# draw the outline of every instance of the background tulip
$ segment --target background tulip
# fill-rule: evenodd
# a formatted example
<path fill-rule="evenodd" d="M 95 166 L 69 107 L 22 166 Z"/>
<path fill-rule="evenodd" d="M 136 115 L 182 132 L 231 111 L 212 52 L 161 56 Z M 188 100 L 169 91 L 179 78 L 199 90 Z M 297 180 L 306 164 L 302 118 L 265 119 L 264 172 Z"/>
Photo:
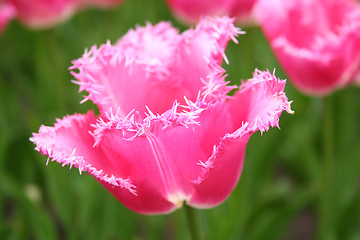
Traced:
<path fill-rule="evenodd" d="M 64 21 L 71 17 L 75 12 L 82 8 L 90 6 L 101 7 L 110 7 L 123 1 L 124 0 L 56 0 L 2 0 L 6 5 L 11 7 L 19 20 L 21 22 L 25 25 L 32 28 L 48 28 L 59 23 Z M 0 12 L 0 17 L 4 14 L 3 18 L 7 17 L 6 13 Z"/>
<path fill-rule="evenodd" d="M 352 1 L 337 1 L 324 0 L 318 1 L 314 0 L 298 1 L 265 0 L 259 2 L 256 8 L 257 13 L 257 17 L 261 24 L 261 26 L 282 66 L 295 86 L 301 91 L 307 94 L 314 95 L 325 95 L 330 93 L 351 83 L 355 80 L 355 75 L 360 63 L 360 8 L 355 5 Z"/>
<path fill-rule="evenodd" d="M 222 1 L 214 0 L 209 1 L 203 0 L 167 0 L 168 5 L 175 15 L 185 22 L 190 23 L 195 23 L 199 20 L 201 16 L 212 15 L 226 15 L 237 18 L 238 23 L 250 23 L 252 20 L 252 9 L 257 0 L 220 0 Z"/>

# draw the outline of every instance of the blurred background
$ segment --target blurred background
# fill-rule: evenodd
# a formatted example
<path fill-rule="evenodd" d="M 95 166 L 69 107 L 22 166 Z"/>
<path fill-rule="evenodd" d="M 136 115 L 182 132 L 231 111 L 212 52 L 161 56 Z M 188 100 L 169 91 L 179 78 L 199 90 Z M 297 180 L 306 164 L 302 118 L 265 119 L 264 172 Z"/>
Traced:
<path fill-rule="evenodd" d="M 12 21 L 0 37 L 0 239 L 106 239 L 190 239 L 183 208 L 169 215 L 145 216 L 134 213 L 123 206 L 93 178 L 85 174 L 80 175 L 77 169 L 69 169 L 53 162 L 46 166 L 46 157 L 40 155 L 29 140 L 33 132 L 37 132 L 41 124 L 53 125 L 56 119 L 76 112 L 83 113 L 96 107 L 89 101 L 81 105 L 82 95 L 78 93 L 78 86 L 70 82 L 72 77 L 67 69 L 71 64 L 71 60 L 79 58 L 86 48 L 104 43 L 109 39 L 113 43 L 137 24 L 144 25 L 147 20 L 154 24 L 163 20 L 169 21 L 183 32 L 187 27 L 174 18 L 163 0 L 129 0 L 109 10 L 88 9 L 79 12 L 68 21 L 48 30 L 29 30 L 16 21 Z M 292 105 L 295 115 L 284 114 L 280 119 L 280 129 L 272 129 L 262 135 L 256 132 L 248 144 L 242 176 L 235 190 L 225 202 L 219 206 L 208 210 L 199 210 L 202 231 L 206 239 L 319 239 L 318 230 L 323 220 L 322 205 L 327 205 L 328 239 L 360 239 L 360 89 L 354 85 L 331 95 L 334 135 L 334 163 L 331 173 L 331 180 L 325 183 L 332 189 L 328 199 L 324 197 L 323 126 L 323 99 L 306 97 L 297 91 L 288 80 L 286 92 L 289 99 L 294 101 Z M 223 66 L 229 74 L 227 80 L 240 85 L 240 79 L 250 79 L 255 68 L 272 71 L 276 67 L 276 75 L 283 79 L 287 78 L 281 69 L 259 27 L 243 27 L 247 34 L 238 37 L 239 44 L 229 43 L 226 53 L 231 64 Z"/>

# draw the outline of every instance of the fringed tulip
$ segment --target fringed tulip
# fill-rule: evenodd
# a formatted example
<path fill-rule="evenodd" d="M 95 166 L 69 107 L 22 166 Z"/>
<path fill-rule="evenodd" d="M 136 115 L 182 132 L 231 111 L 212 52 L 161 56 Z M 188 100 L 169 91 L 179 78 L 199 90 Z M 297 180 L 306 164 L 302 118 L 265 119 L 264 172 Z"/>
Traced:
<path fill-rule="evenodd" d="M 319 96 L 328 94 L 337 89 L 346 86 L 354 81 L 356 73 L 360 67 L 360 7 L 350 0 L 296 0 L 292 1 L 282 0 L 259 0 L 255 12 L 265 34 L 269 40 L 274 52 L 283 68 L 295 86 L 306 94 Z"/>
<path fill-rule="evenodd" d="M 171 10 L 183 21 L 187 23 L 194 23 L 198 22 L 201 17 L 206 15 L 213 16 L 217 15 L 218 16 L 226 15 L 237 18 L 238 23 L 246 24 L 252 22 L 252 11 L 253 7 L 257 0 L 166 0 Z"/>
<path fill-rule="evenodd" d="M 125 206 L 139 213 L 146 214 L 168 213 L 182 206 L 183 203 L 200 208 L 208 208 L 218 205 L 226 199 L 234 188 L 241 174 L 244 158 L 246 144 L 253 133 L 259 130 L 263 132 L 274 126 L 278 126 L 279 117 L 284 110 L 291 112 L 290 103 L 284 93 L 285 81 L 277 79 L 271 72 L 255 71 L 253 78 L 244 83 L 240 87 L 230 86 L 224 80 L 224 71 L 221 67 L 226 45 L 230 39 L 236 41 L 235 37 L 242 32 L 233 26 L 233 19 L 225 18 L 204 18 L 196 27 L 181 34 L 168 23 L 162 22 L 154 26 L 150 24 L 131 30 L 114 45 L 107 43 L 98 48 L 94 46 L 79 59 L 75 60 L 71 68 L 81 91 L 85 90 L 88 94 L 83 101 L 92 100 L 99 108 L 101 115 L 97 116 L 91 111 L 85 114 L 75 114 L 57 120 L 54 127 L 41 126 L 39 133 L 34 133 L 31 139 L 40 153 L 61 164 L 73 166 L 92 175 Z M 226 95 L 233 89 L 238 90 L 233 97 Z"/>

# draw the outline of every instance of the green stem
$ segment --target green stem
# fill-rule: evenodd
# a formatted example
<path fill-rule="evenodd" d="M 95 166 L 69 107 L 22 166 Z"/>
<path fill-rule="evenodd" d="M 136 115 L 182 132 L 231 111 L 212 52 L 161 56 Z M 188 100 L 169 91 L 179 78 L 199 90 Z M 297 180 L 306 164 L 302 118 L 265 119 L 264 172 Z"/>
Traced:
<path fill-rule="evenodd" d="M 334 184 L 335 184 L 334 177 L 335 158 L 334 149 L 333 117 L 331 97 L 329 96 L 323 99 L 324 110 L 323 117 L 324 115 L 323 124 L 323 159 L 324 157 L 323 168 L 324 169 L 323 176 L 322 189 L 320 203 L 320 223 L 319 229 L 320 239 L 332 239 L 333 235 L 334 225 Z"/>
<path fill-rule="evenodd" d="M 199 240 L 203 238 L 201 238 L 200 229 L 200 225 L 199 223 L 197 214 L 195 209 L 185 204 L 184 205 L 187 221 L 191 236 L 192 240 Z"/>

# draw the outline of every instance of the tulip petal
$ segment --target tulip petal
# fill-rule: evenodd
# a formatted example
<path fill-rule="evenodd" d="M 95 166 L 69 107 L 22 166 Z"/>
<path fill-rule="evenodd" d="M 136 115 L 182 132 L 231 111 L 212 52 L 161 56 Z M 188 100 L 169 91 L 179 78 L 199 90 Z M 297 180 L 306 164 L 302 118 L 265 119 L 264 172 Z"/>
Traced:
<path fill-rule="evenodd" d="M 31 140 L 36 144 L 36 148 L 39 152 L 64 166 L 69 165 L 78 168 L 80 172 L 86 171 L 92 175 L 106 188 L 127 207 L 137 212 L 145 214 L 167 213 L 177 208 L 176 206 L 161 195 L 158 188 L 154 186 L 151 181 L 140 181 L 129 175 L 131 166 L 119 156 L 115 154 L 113 150 L 104 148 L 109 151 L 105 154 L 102 147 L 93 147 L 94 139 L 88 132 L 94 129 L 90 126 L 95 124 L 96 118 L 92 111 L 85 115 L 76 114 L 57 121 L 54 127 L 48 127 L 42 126 L 38 134 L 34 134 Z M 121 143 L 117 141 L 118 145 L 117 148 L 121 148 Z M 144 168 L 137 168 L 141 171 Z M 127 176 L 123 179 L 121 176 Z"/>
<path fill-rule="evenodd" d="M 231 11 L 230 16 L 236 17 L 236 22 L 239 24 L 243 24 L 243 25 L 252 23 L 254 20 L 252 14 L 253 16 L 253 10 L 257 0 L 235 0 L 231 8 Z"/>
<path fill-rule="evenodd" d="M 136 186 L 136 196 L 129 191 L 124 191 L 120 188 L 115 187 L 111 184 L 106 182 L 101 182 L 104 187 L 125 206 L 130 209 L 138 213 L 151 215 L 156 214 L 163 214 L 170 213 L 180 207 L 178 206 L 164 198 L 164 197 L 153 183 L 148 181 L 139 181 L 135 180 L 131 182 Z"/>
<path fill-rule="evenodd" d="M 208 208 L 216 206 L 225 200 L 230 194 L 238 181 L 242 170 L 244 158 L 246 144 L 250 136 L 245 136 L 234 141 L 223 138 L 220 144 L 214 148 L 213 156 L 203 163 L 203 172 L 201 178 L 194 182 L 195 192 L 187 203 L 191 206 L 198 208 Z"/>
<path fill-rule="evenodd" d="M 291 113 L 290 105 L 283 91 L 286 82 L 278 79 L 274 75 L 269 72 L 263 72 L 256 70 L 254 77 L 241 85 L 239 90 L 229 102 L 229 112 L 231 116 L 233 125 L 233 133 L 224 135 L 219 144 L 214 147 L 211 157 L 205 162 L 203 162 L 203 170 L 199 178 L 194 182 L 195 193 L 188 202 L 189 205 L 200 208 L 208 208 L 217 205 L 226 199 L 235 186 L 240 176 L 242 170 L 246 145 L 251 135 L 258 130 L 262 132 L 266 131 L 271 127 L 278 126 L 279 118 L 283 110 L 285 110 Z"/>
<path fill-rule="evenodd" d="M 284 110 L 291 114 L 293 113 L 290 106 L 291 102 L 289 102 L 284 92 L 286 81 L 278 79 L 274 74 L 267 71 L 256 70 L 251 79 L 241 85 L 231 101 L 229 101 L 230 105 L 230 113 L 232 116 L 233 121 L 236 128 L 244 127 L 246 125 L 245 131 L 251 134 L 256 131 L 260 130 L 261 132 L 268 131 L 270 127 L 278 127 L 279 117 Z"/>
<path fill-rule="evenodd" d="M 170 212 L 175 208 L 174 204 L 166 200 L 152 183 L 144 181 L 140 182 L 128 175 L 129 166 L 116 155 L 111 155 L 111 153 L 104 154 L 101 147 L 93 147 L 94 141 L 89 131 L 94 129 L 90 126 L 95 123 L 96 118 L 92 111 L 85 115 L 76 114 L 57 121 L 54 127 L 48 127 L 42 126 L 38 134 L 34 134 L 31 140 L 36 144 L 36 148 L 39 152 L 64 166 L 69 165 L 78 168 L 80 172 L 86 171 L 92 175 L 117 198 L 129 208 L 140 213 L 149 214 Z M 126 178 L 122 178 L 118 176 L 126 176 Z"/>
<path fill-rule="evenodd" d="M 170 108 L 175 99 L 181 100 L 185 96 L 197 95 L 197 93 L 182 86 L 181 79 L 172 79 L 167 66 L 178 58 L 175 53 L 176 49 L 176 43 L 179 37 L 176 30 L 171 27 L 168 23 L 160 23 L 155 26 L 148 25 L 143 28 L 138 27 L 136 31 L 130 31 L 116 46 L 112 46 L 109 42 L 97 48 L 94 45 L 89 52 L 84 54 L 82 58 L 74 61 L 72 69 L 78 69 L 79 73 L 72 72 L 80 86 L 80 91 L 86 90 L 89 94 L 84 100 L 90 99 L 99 106 L 103 115 L 111 109 L 116 110 L 120 108 L 122 116 L 126 116 L 131 110 L 135 109 L 142 114 L 146 111 L 145 105 L 149 106 L 155 113 L 161 113 Z M 155 50 L 154 46 L 159 46 Z"/>
<path fill-rule="evenodd" d="M 183 33 L 186 46 L 185 50 L 188 55 L 186 57 L 187 59 L 193 61 L 190 56 L 197 56 L 198 60 L 202 62 L 204 58 L 207 62 L 211 62 L 213 60 L 221 65 L 223 59 L 228 62 L 225 55 L 225 49 L 230 39 L 236 43 L 237 43 L 236 37 L 240 34 L 245 34 L 245 32 L 234 26 L 234 21 L 235 19 L 227 17 L 204 17 L 197 25 L 195 29 L 189 29 Z M 192 55 L 188 54 L 192 53 Z"/>
<path fill-rule="evenodd" d="M 110 112 L 111 107 L 114 111 L 120 108 L 121 114 L 124 118 L 131 110 L 136 109 L 145 118 L 143 114 L 146 110 L 145 104 L 155 113 L 163 113 L 172 106 L 174 100 L 184 103 L 184 96 L 191 100 L 196 100 L 199 91 L 204 86 L 204 82 L 209 85 L 209 76 L 223 73 L 221 63 L 227 43 L 230 39 L 234 39 L 241 31 L 234 27 L 232 18 L 205 18 L 201 21 L 195 30 L 188 30 L 181 35 L 167 23 L 162 23 L 152 26 L 148 23 L 145 27 L 139 27 L 135 30 L 130 30 L 114 47 L 109 43 L 102 45 L 98 48 L 94 46 L 79 59 L 73 62 L 71 69 L 79 69 L 78 73 L 72 72 L 80 86 L 80 91 L 85 90 L 90 94 L 84 100 L 90 99 L 99 106 L 102 113 Z"/>
<path fill-rule="evenodd" d="M 201 162 L 205 162 L 212 152 L 212 148 L 226 132 L 232 130 L 232 122 L 226 108 L 224 100 L 214 104 L 210 104 L 204 108 L 193 109 L 188 112 L 177 113 L 178 104 L 174 104 L 173 108 L 162 115 L 150 115 L 142 124 L 134 122 L 127 122 L 113 114 L 109 122 L 103 121 L 98 122 L 97 128 L 94 132 L 94 136 L 98 139 L 98 145 L 102 147 L 108 159 L 117 159 L 116 162 L 123 165 L 128 165 L 128 175 L 140 183 L 145 182 L 150 183 L 156 187 L 164 197 L 178 207 L 180 207 L 184 201 L 187 201 L 193 193 L 193 187 L 191 183 L 196 180 L 202 171 Z M 202 105 L 207 105 L 203 101 Z M 126 164 L 120 162 L 126 162 Z"/>
<path fill-rule="evenodd" d="M 85 171 L 91 174 L 100 182 L 110 184 L 114 187 L 123 188 L 132 194 L 136 194 L 135 186 L 133 185 L 128 177 L 124 178 L 120 177 L 122 169 L 115 169 L 105 160 L 106 158 L 101 149 L 93 148 L 94 141 L 89 132 L 91 128 L 91 124 L 95 123 L 96 118 L 93 112 L 89 111 L 86 115 L 77 114 L 65 117 L 62 119 L 57 119 L 57 123 L 53 127 L 41 126 L 39 133 L 34 133 L 32 138 L 29 139 L 36 144 L 36 149 L 42 154 L 63 165 L 70 165 L 70 168 L 74 166 L 79 169 L 79 172 Z"/>
<path fill-rule="evenodd" d="M 185 22 L 190 23 L 195 23 L 199 21 L 201 16 L 225 15 L 230 6 L 232 2 L 231 0 L 195 0 L 197 1 L 189 0 L 167 0 L 168 4 L 178 17 Z"/>
<path fill-rule="evenodd" d="M 197 23 L 201 18 L 201 16 L 222 16 L 226 15 L 232 17 L 237 17 L 237 22 L 243 22 L 240 20 L 247 22 L 248 18 L 251 14 L 252 8 L 256 1 L 257 0 L 167 0 L 168 5 L 178 18 L 184 22 L 189 24 L 193 23 Z"/>
<path fill-rule="evenodd" d="M 167 95 L 182 95 L 186 93 L 169 84 L 164 85 L 160 82 L 151 81 L 149 72 L 150 68 L 146 63 L 136 62 L 128 56 L 122 54 L 121 48 L 111 45 L 109 43 L 102 45 L 98 50 L 95 46 L 91 48 L 90 52 L 84 54 L 82 59 L 79 59 L 73 62 L 75 68 L 79 69 L 79 73 L 71 72 L 79 82 L 75 82 L 80 85 L 80 91 L 86 90 L 89 94 L 84 100 L 90 99 L 99 106 L 102 116 L 111 109 L 116 110 L 120 108 L 120 114 L 125 117 L 131 110 L 135 109 L 141 112 L 146 112 L 145 104 L 153 105 L 158 92 L 165 92 L 162 88 L 169 91 Z M 166 107 L 171 107 L 172 102 L 168 103 L 165 94 L 159 102 L 160 108 Z"/>
<path fill-rule="evenodd" d="M 124 138 L 121 130 L 112 129 L 103 133 L 100 147 L 106 154 L 107 158 L 118 164 L 116 167 L 127 165 L 126 171 L 129 176 L 136 181 L 139 185 L 143 186 L 142 193 L 145 197 L 154 192 L 159 196 L 153 198 L 155 202 L 147 202 L 145 210 L 154 213 L 161 211 L 161 209 L 153 209 L 148 207 L 155 204 L 161 199 L 171 204 L 172 208 L 179 207 L 190 192 L 189 186 L 181 175 L 174 163 L 173 156 L 166 147 L 161 139 L 152 133 L 145 130 L 144 134 L 135 137 L 131 139 Z M 138 211 L 138 209 L 133 210 Z M 138 185 L 137 190 L 138 193 Z"/>
<path fill-rule="evenodd" d="M 179 59 L 178 63 L 171 68 L 171 72 L 173 76 L 180 76 L 186 87 L 196 94 L 188 98 L 191 100 L 196 100 L 197 94 L 200 89 L 206 89 L 211 82 L 212 75 L 222 74 L 225 72 L 221 67 L 223 59 L 228 63 L 225 53 L 225 49 L 229 41 L 232 40 L 237 44 L 236 36 L 245 33 L 233 25 L 234 19 L 226 17 L 216 17 L 212 18 L 208 17 L 204 17 L 198 24 L 195 29 L 190 29 L 183 33 L 183 39 L 180 46 Z"/>

